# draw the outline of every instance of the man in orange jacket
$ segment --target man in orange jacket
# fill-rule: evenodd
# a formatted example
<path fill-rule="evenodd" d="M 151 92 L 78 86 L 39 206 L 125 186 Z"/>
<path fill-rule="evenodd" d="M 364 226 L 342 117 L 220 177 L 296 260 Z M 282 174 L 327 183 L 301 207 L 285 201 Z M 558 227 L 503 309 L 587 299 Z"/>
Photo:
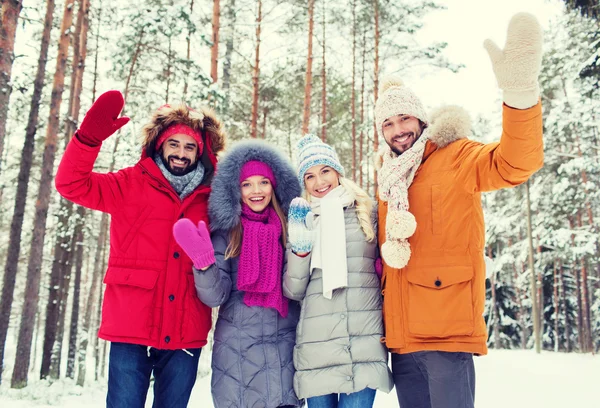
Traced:
<path fill-rule="evenodd" d="M 487 333 L 483 316 L 485 298 L 484 227 L 481 193 L 521 184 L 543 165 L 542 117 L 538 80 L 541 65 L 542 31 L 536 19 L 531 14 L 521 13 L 514 16 L 509 25 L 505 48 L 501 49 L 489 40 L 485 42 L 499 86 L 503 91 L 503 129 L 500 142 L 484 144 L 466 139 L 470 131 L 468 115 L 459 107 L 442 108 L 428 117 L 419 99 L 400 81 L 392 79 L 384 82 L 375 109 L 376 127 L 387 143 L 379 154 L 378 190 L 379 202 L 379 239 L 384 264 L 382 282 L 384 301 L 385 341 L 392 354 L 392 372 L 401 408 L 474 408 L 475 380 L 473 354 L 482 355 L 487 353 L 486 341 Z"/>

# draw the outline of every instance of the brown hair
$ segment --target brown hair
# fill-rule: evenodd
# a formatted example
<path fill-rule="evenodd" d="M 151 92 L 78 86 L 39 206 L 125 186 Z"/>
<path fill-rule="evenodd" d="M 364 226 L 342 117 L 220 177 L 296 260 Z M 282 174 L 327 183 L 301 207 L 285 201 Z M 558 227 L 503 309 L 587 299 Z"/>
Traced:
<path fill-rule="evenodd" d="M 240 255 L 243 233 L 243 229 L 241 221 L 238 224 L 230 230 L 229 237 L 230 238 L 229 243 L 225 252 L 225 259 L 233 258 Z M 282 227 L 281 242 L 285 250 L 287 241 L 287 219 L 276 197 L 274 190 L 273 190 L 270 204 L 276 212 Z"/>

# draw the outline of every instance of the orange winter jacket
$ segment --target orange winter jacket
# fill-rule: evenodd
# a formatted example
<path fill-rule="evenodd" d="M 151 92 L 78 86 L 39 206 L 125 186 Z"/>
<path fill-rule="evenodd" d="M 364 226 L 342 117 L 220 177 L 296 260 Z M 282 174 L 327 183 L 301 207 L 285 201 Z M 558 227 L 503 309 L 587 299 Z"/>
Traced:
<path fill-rule="evenodd" d="M 483 316 L 485 297 L 485 269 L 484 258 L 485 228 L 480 193 L 518 185 L 524 182 L 543 165 L 542 116 L 541 102 L 532 108 L 519 110 L 503 105 L 503 132 L 499 143 L 484 144 L 466 139 L 468 131 L 468 118 L 462 109 L 454 107 L 440 110 L 431 123 L 430 133 L 421 165 L 408 191 L 410 211 L 416 218 L 417 226 L 416 232 L 409 240 L 412 253 L 409 263 L 403 269 L 393 269 L 384 263 L 382 282 L 384 301 L 385 342 L 393 353 L 407 353 L 425 350 L 487 354 L 487 332 Z M 386 241 L 385 229 L 388 203 L 379 200 L 379 245 Z"/>

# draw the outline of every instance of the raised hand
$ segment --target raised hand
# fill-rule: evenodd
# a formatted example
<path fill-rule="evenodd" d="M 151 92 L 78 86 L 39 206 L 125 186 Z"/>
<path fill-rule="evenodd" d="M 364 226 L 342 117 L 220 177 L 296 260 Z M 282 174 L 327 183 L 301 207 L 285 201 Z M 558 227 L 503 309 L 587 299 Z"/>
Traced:
<path fill-rule="evenodd" d="M 313 233 L 308 227 L 307 218 L 309 222 L 312 220 L 312 216 L 310 204 L 304 199 L 300 197 L 295 197 L 290 204 L 288 215 L 288 231 L 289 241 L 293 252 L 299 255 L 303 255 L 312 251 L 313 239 Z"/>
<path fill-rule="evenodd" d="M 124 106 L 124 99 L 122 93 L 116 90 L 111 90 L 102 94 L 93 104 L 86 114 L 76 134 L 78 139 L 83 143 L 89 146 L 97 146 L 131 120 L 127 117 L 118 117 Z"/>
<path fill-rule="evenodd" d="M 541 27 L 536 18 L 528 13 L 518 13 L 512 17 L 508 27 L 507 37 L 504 49 L 500 49 L 494 42 L 488 39 L 483 44 L 490 57 L 499 87 L 503 90 L 503 99 L 506 105 L 519 109 L 526 109 L 537 105 L 540 93 L 538 79 L 541 68 L 543 32 Z"/>
<path fill-rule="evenodd" d="M 204 221 L 199 221 L 197 228 L 191 220 L 184 218 L 177 221 L 173 227 L 173 234 L 177 243 L 179 244 L 192 261 L 196 269 L 201 270 L 215 263 L 214 250 L 206 225 Z"/>

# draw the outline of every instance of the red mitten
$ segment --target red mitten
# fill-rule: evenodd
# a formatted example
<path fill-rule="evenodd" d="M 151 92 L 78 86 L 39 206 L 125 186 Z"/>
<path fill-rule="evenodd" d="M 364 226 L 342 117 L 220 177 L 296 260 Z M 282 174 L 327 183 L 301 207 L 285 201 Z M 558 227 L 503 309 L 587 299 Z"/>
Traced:
<path fill-rule="evenodd" d="M 173 227 L 173 233 L 176 241 L 182 248 L 192 261 L 197 270 L 203 269 L 215 263 L 214 250 L 206 225 L 203 221 L 199 221 L 197 229 L 191 220 L 185 218 L 177 221 Z"/>
<path fill-rule="evenodd" d="M 89 146 L 98 146 L 107 138 L 113 134 L 129 121 L 129 117 L 118 117 L 124 106 L 124 99 L 122 93 L 116 90 L 111 90 L 102 94 L 93 104 L 85 116 L 76 134 L 78 139 L 83 143 Z"/>

